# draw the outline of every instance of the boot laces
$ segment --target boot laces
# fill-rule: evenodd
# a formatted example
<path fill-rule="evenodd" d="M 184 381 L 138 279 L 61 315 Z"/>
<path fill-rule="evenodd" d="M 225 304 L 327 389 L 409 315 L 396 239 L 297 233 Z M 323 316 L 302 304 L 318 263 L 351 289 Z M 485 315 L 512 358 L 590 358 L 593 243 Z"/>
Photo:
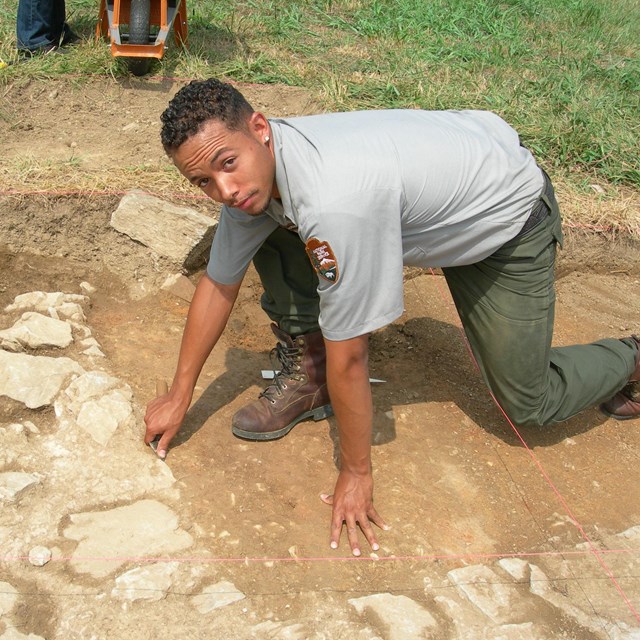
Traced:
<path fill-rule="evenodd" d="M 265 397 L 273 404 L 275 401 L 274 397 L 282 397 L 284 389 L 287 387 L 286 380 L 300 380 L 302 376 L 298 373 L 300 370 L 300 363 L 302 356 L 302 349 L 296 346 L 290 347 L 278 342 L 275 348 L 270 351 L 270 362 L 274 371 L 274 377 L 271 384 L 260 393 L 260 397 Z"/>

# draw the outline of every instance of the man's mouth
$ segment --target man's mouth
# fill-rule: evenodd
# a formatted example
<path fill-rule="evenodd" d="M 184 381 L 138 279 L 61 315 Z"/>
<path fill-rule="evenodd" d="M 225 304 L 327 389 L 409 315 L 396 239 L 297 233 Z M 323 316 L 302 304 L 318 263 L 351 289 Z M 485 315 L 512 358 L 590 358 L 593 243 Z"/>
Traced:
<path fill-rule="evenodd" d="M 244 210 L 250 206 L 253 201 L 254 195 L 255 197 L 255 192 L 250 194 L 245 198 L 241 200 L 237 200 L 233 207 L 242 210 Z"/>

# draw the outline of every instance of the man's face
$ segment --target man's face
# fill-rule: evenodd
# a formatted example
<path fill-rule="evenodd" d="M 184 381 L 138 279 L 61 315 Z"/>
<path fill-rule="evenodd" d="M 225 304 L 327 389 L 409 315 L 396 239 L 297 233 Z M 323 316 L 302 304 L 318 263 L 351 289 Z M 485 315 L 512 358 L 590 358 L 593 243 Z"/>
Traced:
<path fill-rule="evenodd" d="M 258 215 L 266 209 L 272 196 L 278 195 L 275 183 L 275 162 L 270 135 L 270 125 L 261 113 L 252 113 L 245 130 L 233 131 L 217 120 L 212 120 L 204 124 L 200 131 L 186 140 L 172 155 L 173 162 L 184 176 L 193 184 L 203 190 L 207 196 L 220 203 L 242 210 L 251 215 Z"/>

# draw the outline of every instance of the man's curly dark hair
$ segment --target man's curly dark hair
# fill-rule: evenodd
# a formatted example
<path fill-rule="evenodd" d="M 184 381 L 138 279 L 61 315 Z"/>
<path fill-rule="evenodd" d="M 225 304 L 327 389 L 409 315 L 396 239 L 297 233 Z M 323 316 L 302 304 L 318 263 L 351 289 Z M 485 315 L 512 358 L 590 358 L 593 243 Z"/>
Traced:
<path fill-rule="evenodd" d="M 237 131 L 246 128 L 248 119 L 254 110 L 241 93 L 231 85 L 212 78 L 202 81 L 193 81 L 178 91 L 161 116 L 162 125 L 161 134 L 162 145 L 168 155 L 180 147 L 188 138 L 197 133 L 206 121 L 217 120 L 223 123 L 231 130 Z"/>

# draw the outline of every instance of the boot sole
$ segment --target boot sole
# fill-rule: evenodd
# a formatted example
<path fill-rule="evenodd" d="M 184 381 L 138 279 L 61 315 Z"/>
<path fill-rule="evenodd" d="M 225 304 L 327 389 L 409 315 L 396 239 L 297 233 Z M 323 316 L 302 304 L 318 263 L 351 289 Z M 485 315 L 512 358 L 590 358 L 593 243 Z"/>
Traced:
<path fill-rule="evenodd" d="M 315 421 L 323 420 L 334 415 L 331 405 L 325 405 L 301 414 L 284 427 L 278 430 L 269 432 L 255 432 L 245 431 L 232 425 L 232 433 L 236 436 L 243 439 L 254 441 L 268 441 L 278 439 L 289 433 L 298 423 L 311 418 Z"/>

